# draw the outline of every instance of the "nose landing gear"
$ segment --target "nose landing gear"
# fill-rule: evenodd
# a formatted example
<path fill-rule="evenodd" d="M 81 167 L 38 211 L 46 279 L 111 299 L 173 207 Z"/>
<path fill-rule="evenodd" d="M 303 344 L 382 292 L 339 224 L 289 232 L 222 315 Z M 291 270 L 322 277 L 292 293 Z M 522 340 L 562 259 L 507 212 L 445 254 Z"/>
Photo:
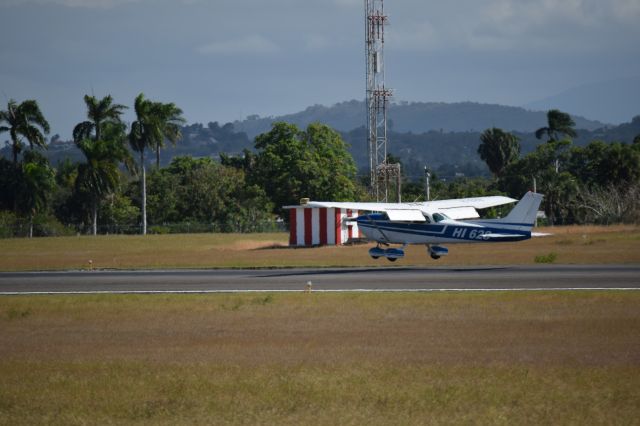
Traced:
<path fill-rule="evenodd" d="M 436 260 L 443 256 L 447 255 L 449 250 L 445 247 L 434 245 L 435 246 L 427 245 L 427 250 L 432 259 Z"/>

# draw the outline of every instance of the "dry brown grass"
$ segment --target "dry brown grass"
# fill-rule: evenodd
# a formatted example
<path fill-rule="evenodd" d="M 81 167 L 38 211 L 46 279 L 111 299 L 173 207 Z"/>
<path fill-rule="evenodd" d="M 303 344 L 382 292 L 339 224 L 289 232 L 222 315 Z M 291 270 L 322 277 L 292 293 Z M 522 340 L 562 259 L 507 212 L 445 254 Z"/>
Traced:
<path fill-rule="evenodd" d="M 161 362 L 217 362 L 246 365 L 275 363 L 293 365 L 309 362 L 316 365 L 355 364 L 363 361 L 391 363 L 448 364 L 488 363 L 563 364 L 568 362 L 579 365 L 626 365 L 640 363 L 640 293 L 623 294 L 612 293 L 576 294 L 534 293 L 523 296 L 512 294 L 459 296 L 450 294 L 383 294 L 356 294 L 347 295 L 313 294 L 165 296 L 9 297 L 0 298 L 0 320 L 4 330 L 0 338 L 0 359 L 22 359 L 89 360 L 122 359 Z"/>
<path fill-rule="evenodd" d="M 214 424 L 445 424 L 478 423 L 531 424 L 638 423 L 640 409 L 640 293 L 606 292 L 537 293 L 405 294 L 292 294 L 169 296 L 102 296 L 2 297 L 0 305 L 0 424 Z"/>
<path fill-rule="evenodd" d="M 370 245 L 358 245 L 346 247 L 287 248 L 287 233 L 271 234 L 189 234 L 175 235 L 72 237 L 29 239 L 0 239 L 0 270 L 33 270 L 86 269 L 91 259 L 95 268 L 196 268 L 330 266 L 390 266 L 385 260 L 373 260 L 366 254 Z M 574 226 L 567 227 L 539 228 L 538 232 L 551 232 L 552 236 L 515 243 L 465 244 L 449 245 L 450 255 L 434 262 L 422 246 L 410 246 L 406 251 L 406 258 L 395 264 L 420 266 L 532 264 L 536 257 L 556 253 L 556 263 L 573 264 L 640 263 L 640 226 Z"/>

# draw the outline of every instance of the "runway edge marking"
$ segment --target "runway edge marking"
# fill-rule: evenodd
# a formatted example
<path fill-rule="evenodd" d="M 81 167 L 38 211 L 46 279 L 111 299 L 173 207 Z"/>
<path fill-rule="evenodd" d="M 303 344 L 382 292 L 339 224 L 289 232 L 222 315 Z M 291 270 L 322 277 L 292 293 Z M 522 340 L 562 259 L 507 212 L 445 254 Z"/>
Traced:
<path fill-rule="evenodd" d="M 470 288 L 449 288 L 427 289 L 314 289 L 311 293 L 352 293 L 356 292 L 369 293 L 397 293 L 406 292 L 410 293 L 433 292 L 525 292 L 529 291 L 533 292 L 550 291 L 639 291 L 640 287 L 559 287 L 557 288 L 513 288 L 509 289 L 489 288 L 472 289 Z M 225 290 L 134 290 L 128 291 L 124 290 L 112 291 L 50 291 L 0 292 L 0 296 L 21 295 L 72 295 L 95 294 L 206 294 L 229 293 L 303 293 L 308 291 L 302 289 L 298 290 L 288 289 L 277 289 L 239 290 L 229 289 Z"/>

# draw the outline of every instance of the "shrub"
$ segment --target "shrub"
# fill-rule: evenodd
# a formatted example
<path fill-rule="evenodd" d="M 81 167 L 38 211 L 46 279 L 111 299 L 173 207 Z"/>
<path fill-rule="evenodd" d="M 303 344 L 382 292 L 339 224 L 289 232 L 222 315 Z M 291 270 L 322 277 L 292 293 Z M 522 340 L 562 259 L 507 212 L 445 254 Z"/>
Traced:
<path fill-rule="evenodd" d="M 9 238 L 14 236 L 17 225 L 18 220 L 16 216 L 13 212 L 5 211 L 0 211 L 0 238 Z"/>
<path fill-rule="evenodd" d="M 536 263 L 554 263 L 557 258 L 557 254 L 555 252 L 551 252 L 546 255 L 541 255 L 535 256 L 534 261 Z"/>

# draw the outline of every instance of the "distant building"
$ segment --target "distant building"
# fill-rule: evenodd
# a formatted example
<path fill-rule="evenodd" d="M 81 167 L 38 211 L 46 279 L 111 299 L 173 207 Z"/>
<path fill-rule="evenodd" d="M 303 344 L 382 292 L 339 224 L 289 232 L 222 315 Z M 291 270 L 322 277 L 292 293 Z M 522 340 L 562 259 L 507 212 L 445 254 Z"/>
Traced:
<path fill-rule="evenodd" d="M 359 216 L 359 211 L 347 209 L 329 208 L 320 208 L 308 207 L 304 205 L 286 206 L 283 208 L 289 210 L 290 228 L 289 246 L 296 246 L 341 245 L 362 238 L 355 220 L 349 222 L 350 217 L 354 219 Z"/>

